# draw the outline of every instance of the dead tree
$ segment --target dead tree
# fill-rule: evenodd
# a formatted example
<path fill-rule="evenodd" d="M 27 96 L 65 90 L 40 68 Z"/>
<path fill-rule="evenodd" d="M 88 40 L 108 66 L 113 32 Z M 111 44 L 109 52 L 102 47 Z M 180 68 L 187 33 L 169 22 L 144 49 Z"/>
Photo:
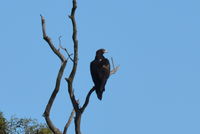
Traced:
<path fill-rule="evenodd" d="M 70 13 L 69 17 L 71 20 L 73 28 L 73 33 L 72 37 L 73 41 L 73 47 L 74 53 L 73 51 L 73 57 L 71 57 L 72 55 L 71 56 L 65 47 L 64 49 L 61 45 L 59 46 L 61 47 L 57 49 L 54 45 L 51 39 L 46 33 L 46 28 L 45 19 L 41 14 L 41 18 L 42 28 L 43 38 L 48 44 L 55 55 L 57 55 L 61 62 L 61 65 L 58 73 L 54 90 L 47 104 L 43 115 L 45 119 L 48 126 L 54 134 L 66 134 L 69 126 L 72 120 L 74 119 L 75 127 L 75 133 L 77 134 L 81 134 L 80 126 L 81 120 L 82 115 L 89 102 L 90 97 L 94 90 L 95 90 L 93 86 L 90 90 L 87 95 L 84 103 L 83 106 L 80 106 L 78 101 L 75 96 L 73 90 L 73 82 L 76 72 L 78 61 L 78 49 L 77 30 L 75 15 L 75 12 L 77 7 L 77 3 L 76 0 L 72 0 L 73 4 L 73 6 L 71 10 L 71 15 Z M 73 108 L 73 109 L 69 118 L 63 130 L 64 131 L 59 130 L 53 123 L 50 117 L 50 114 L 51 108 L 58 92 L 59 92 L 61 80 L 63 76 L 64 71 L 68 61 L 69 60 L 74 63 L 73 64 L 71 71 L 68 78 L 65 78 L 66 81 L 68 85 L 68 91 L 69 95 Z M 66 58 L 60 51 L 60 48 L 65 51 L 67 53 L 68 57 Z M 114 63 L 113 66 L 113 71 L 112 69 L 111 74 L 115 73 L 118 69 L 119 67 L 114 68 Z M 113 59 L 112 62 L 113 63 Z"/>

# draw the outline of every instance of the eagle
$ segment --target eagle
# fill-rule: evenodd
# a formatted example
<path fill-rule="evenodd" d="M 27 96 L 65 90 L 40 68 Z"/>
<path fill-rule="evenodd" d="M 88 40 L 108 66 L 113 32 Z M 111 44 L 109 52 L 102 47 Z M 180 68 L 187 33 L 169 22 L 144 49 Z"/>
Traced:
<path fill-rule="evenodd" d="M 100 49 L 96 51 L 96 55 L 94 60 L 90 63 L 90 70 L 93 82 L 94 82 L 94 86 L 97 96 L 99 100 L 102 100 L 102 95 L 105 90 L 105 86 L 108 79 L 110 75 L 110 64 L 108 59 L 103 56 L 103 54 L 107 52 L 105 49 Z"/>

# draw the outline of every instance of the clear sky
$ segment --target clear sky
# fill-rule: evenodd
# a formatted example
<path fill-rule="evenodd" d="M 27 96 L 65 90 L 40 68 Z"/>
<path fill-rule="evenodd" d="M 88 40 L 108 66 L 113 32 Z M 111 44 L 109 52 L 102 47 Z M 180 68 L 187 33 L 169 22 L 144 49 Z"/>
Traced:
<path fill-rule="evenodd" d="M 111 76 L 106 86 L 106 90 L 102 101 L 97 100 L 96 94 L 92 94 L 90 102 L 82 118 L 82 134 L 123 134 L 200 134 L 200 128 L 200 51 L 200 0 L 85 0 L 77 0 L 78 4 L 77 14 L 76 14 L 78 29 L 79 51 L 79 64 L 74 86 L 76 97 L 80 99 L 80 103 L 82 104 L 88 91 L 93 85 L 89 70 L 89 63 L 93 60 L 96 50 L 100 48 L 105 48 L 110 52 L 104 56 L 109 58 L 113 57 L 116 65 L 120 65 L 120 69 L 116 74 Z M 72 30 L 71 22 L 68 18 L 71 8 L 71 0 L 65 0 L 56 1 L 50 0 L 2 0 L 0 6 L 0 15 L 1 19 L 0 24 L 0 59 L 1 63 L 0 70 L 0 110 L 5 114 L 7 118 L 14 114 L 19 117 L 29 117 L 38 119 L 40 122 L 44 122 L 42 115 L 46 104 L 53 90 L 57 73 L 60 65 L 60 61 L 52 52 L 47 44 L 42 38 L 40 16 L 41 13 L 46 19 L 47 33 L 58 48 L 58 37 L 62 34 L 62 44 L 72 52 L 72 42 L 71 38 Z M 51 116 L 57 126 L 62 129 L 72 109 L 72 108 L 66 88 L 67 84 L 63 79 L 60 91 L 53 106 Z M 68 76 L 71 63 L 66 67 L 65 76 Z M 69 128 L 70 134 L 74 130 L 73 125 Z"/>

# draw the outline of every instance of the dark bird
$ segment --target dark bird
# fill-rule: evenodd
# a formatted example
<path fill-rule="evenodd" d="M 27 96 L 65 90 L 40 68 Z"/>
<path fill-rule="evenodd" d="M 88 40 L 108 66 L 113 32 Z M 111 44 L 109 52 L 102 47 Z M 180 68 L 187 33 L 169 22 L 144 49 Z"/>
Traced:
<path fill-rule="evenodd" d="M 94 86 L 98 99 L 102 100 L 102 95 L 105 90 L 105 86 L 110 74 L 110 64 L 108 59 L 103 56 L 103 54 L 107 52 L 105 49 L 100 49 L 96 51 L 96 55 L 94 60 L 90 63 L 90 70 L 93 82 L 94 82 Z"/>

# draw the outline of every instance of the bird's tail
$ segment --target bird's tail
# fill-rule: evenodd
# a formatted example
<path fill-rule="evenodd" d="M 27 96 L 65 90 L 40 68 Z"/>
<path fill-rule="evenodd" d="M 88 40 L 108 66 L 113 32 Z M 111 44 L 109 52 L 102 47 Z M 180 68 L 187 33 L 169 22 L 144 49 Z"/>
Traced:
<path fill-rule="evenodd" d="M 103 92 L 104 90 L 101 91 L 101 90 L 96 89 L 96 93 L 99 100 L 102 100 Z"/>
<path fill-rule="evenodd" d="M 100 85 L 96 85 L 95 89 L 96 87 L 96 93 L 99 100 L 102 100 L 103 93 L 105 90 L 105 85 L 107 81 L 107 79 L 104 79 L 101 83 Z"/>

